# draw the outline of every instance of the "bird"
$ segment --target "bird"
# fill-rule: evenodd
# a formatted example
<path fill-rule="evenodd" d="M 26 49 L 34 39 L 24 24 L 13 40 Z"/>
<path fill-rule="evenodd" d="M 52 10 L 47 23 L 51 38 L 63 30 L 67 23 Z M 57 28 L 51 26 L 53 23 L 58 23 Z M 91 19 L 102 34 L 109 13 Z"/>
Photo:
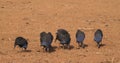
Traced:
<path fill-rule="evenodd" d="M 97 44 L 98 48 L 100 48 L 100 44 L 102 40 L 103 36 L 103 33 L 101 29 L 97 29 L 95 33 L 94 34 L 94 40 Z"/>
<path fill-rule="evenodd" d="M 78 48 L 81 46 L 83 49 L 85 46 L 83 42 L 85 38 L 85 33 L 83 31 L 79 30 L 77 30 L 76 35 L 76 41 L 78 44 Z M 81 44 L 81 45 L 80 46 L 80 44 Z"/>
<path fill-rule="evenodd" d="M 26 51 L 28 44 L 28 43 L 26 39 L 22 37 L 17 37 L 15 40 L 14 46 L 14 50 L 17 45 L 21 48 L 23 49 L 21 50 L 25 49 Z"/>
<path fill-rule="evenodd" d="M 63 29 L 58 29 L 56 35 L 55 43 L 57 39 L 59 41 L 61 42 L 59 43 L 63 45 L 61 46 L 65 49 L 66 46 L 69 50 L 70 48 L 70 42 L 71 40 L 70 35 L 67 30 Z"/>
<path fill-rule="evenodd" d="M 52 36 L 51 32 L 45 33 L 47 32 L 41 32 L 40 35 L 40 43 L 43 48 L 43 51 L 50 52 L 50 49 L 53 47 L 51 46 L 53 39 L 53 34 Z"/>

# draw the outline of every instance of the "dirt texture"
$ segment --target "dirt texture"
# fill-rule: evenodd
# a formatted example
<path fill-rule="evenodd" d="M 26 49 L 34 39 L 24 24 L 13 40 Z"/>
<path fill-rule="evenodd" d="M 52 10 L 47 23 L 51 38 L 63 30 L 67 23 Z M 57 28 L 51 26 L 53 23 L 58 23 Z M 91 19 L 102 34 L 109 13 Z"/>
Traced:
<path fill-rule="evenodd" d="M 0 0 L 0 63 L 120 63 L 120 12 L 120 0 Z M 55 42 L 53 41 L 52 45 L 54 49 L 51 53 L 47 53 L 43 52 L 40 46 L 40 42 L 39 37 L 40 32 L 44 31 L 48 32 L 52 32 L 55 40 L 56 37 L 56 29 L 65 29 L 69 31 L 71 37 L 71 41 L 70 46 L 71 44 L 71 48 L 70 50 L 64 49 L 59 48 L 59 41 Z M 84 49 L 82 48 L 78 49 L 77 50 L 77 45 L 75 37 L 75 34 L 78 28 L 85 32 L 86 37 L 84 41 L 84 43 L 88 46 Z M 19 37 L 17 36 L 21 36 L 27 39 L 28 39 L 28 47 L 27 52 L 20 52 L 22 51 L 18 47 L 14 49 L 14 42 L 16 37 Z M 101 29 L 103 32 L 104 37 L 102 42 L 103 46 L 99 49 L 98 49 L 96 44 L 94 40 L 93 41 L 94 35 L 94 34 L 97 29 Z"/>

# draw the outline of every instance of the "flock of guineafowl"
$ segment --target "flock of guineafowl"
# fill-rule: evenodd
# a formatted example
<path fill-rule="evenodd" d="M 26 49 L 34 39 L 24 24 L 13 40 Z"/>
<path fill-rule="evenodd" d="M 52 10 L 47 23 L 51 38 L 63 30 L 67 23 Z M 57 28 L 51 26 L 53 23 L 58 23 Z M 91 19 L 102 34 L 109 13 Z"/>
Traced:
<path fill-rule="evenodd" d="M 70 34 L 68 33 L 69 32 L 64 29 L 58 29 L 56 34 L 55 43 L 57 39 L 60 43 L 61 46 L 62 44 L 62 48 L 65 49 L 65 48 L 69 49 L 70 47 L 70 40 L 71 42 Z M 51 32 L 45 33 L 47 32 L 41 32 L 40 35 L 40 46 L 42 46 L 43 50 L 43 51 L 50 52 L 51 48 L 52 50 L 52 45 L 51 45 L 53 41 L 53 34 L 52 36 Z M 85 38 L 85 33 L 83 31 L 79 30 L 77 30 L 76 35 L 76 43 L 78 43 L 78 46 L 84 48 L 85 46 L 84 42 L 83 42 Z M 18 45 L 19 47 L 24 49 L 25 51 L 27 49 L 28 43 L 26 39 L 22 37 L 18 37 L 15 39 L 14 48 Z M 98 48 L 100 48 L 101 43 L 103 35 L 103 34 L 101 29 L 97 29 L 95 33 L 94 34 L 94 40 L 97 44 Z"/>

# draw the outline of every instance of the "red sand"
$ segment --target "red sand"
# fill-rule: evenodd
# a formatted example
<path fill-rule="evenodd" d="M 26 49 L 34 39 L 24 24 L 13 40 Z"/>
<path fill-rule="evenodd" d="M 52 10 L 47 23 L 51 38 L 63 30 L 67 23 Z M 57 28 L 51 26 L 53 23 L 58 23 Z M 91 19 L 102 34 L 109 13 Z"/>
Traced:
<path fill-rule="evenodd" d="M 119 34 L 120 36 L 120 1 L 118 0 L 18 0 L 0 0 L 0 63 L 120 63 L 120 39 Z M 53 42 L 53 47 L 57 47 L 54 52 L 50 53 L 45 53 L 41 51 L 39 40 L 39 33 L 43 31 L 51 32 L 53 33 L 55 39 L 55 34 L 57 29 L 61 29 L 59 28 L 63 28 L 67 30 L 68 30 L 71 35 L 72 40 L 71 41 L 71 46 L 75 46 L 70 50 L 68 50 L 58 49 L 58 43 L 60 42 Z M 20 52 L 19 48 L 13 49 L 13 46 L 15 38 L 17 37 L 20 36 L 24 37 L 29 40 L 29 44 L 28 48 L 29 52 Z M 81 29 L 85 32 L 86 36 L 84 43 L 88 45 L 89 46 L 84 49 L 80 48 L 81 49 L 76 49 L 77 46 L 75 38 L 75 34 L 77 29 Z M 103 30 L 104 37 L 102 43 L 106 45 L 104 46 L 99 49 L 97 48 L 96 44 L 93 40 L 93 38 L 94 32 L 99 28 Z"/>

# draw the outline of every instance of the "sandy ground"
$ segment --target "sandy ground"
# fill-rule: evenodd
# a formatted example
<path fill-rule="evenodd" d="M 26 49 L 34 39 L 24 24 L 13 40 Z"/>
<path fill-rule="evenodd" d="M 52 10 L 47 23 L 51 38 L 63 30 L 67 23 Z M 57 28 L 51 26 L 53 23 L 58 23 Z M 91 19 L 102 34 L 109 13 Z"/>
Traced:
<path fill-rule="evenodd" d="M 18 0 L 0 0 L 0 63 L 120 63 L 120 13 L 120 0 Z M 56 50 L 50 53 L 45 53 L 41 50 L 39 40 L 39 36 L 40 32 L 44 31 L 53 33 L 55 39 L 55 34 L 57 29 L 58 29 L 62 28 L 68 30 L 71 35 L 71 41 L 70 45 L 73 47 L 69 50 L 67 50 L 59 49 L 58 46 L 59 42 L 53 42 L 52 45 L 54 48 Z M 19 52 L 21 51 L 19 48 L 13 49 L 13 46 L 15 38 L 17 37 L 20 36 L 24 37 L 29 40 L 28 52 Z M 76 49 L 77 46 L 75 38 L 75 34 L 77 29 L 80 29 L 85 32 L 86 36 L 84 43 L 89 46 L 84 49 L 80 48 L 81 49 Z M 102 29 L 103 31 L 104 37 L 102 43 L 105 45 L 99 49 L 97 48 L 96 44 L 93 40 L 93 36 L 96 29 Z"/>

